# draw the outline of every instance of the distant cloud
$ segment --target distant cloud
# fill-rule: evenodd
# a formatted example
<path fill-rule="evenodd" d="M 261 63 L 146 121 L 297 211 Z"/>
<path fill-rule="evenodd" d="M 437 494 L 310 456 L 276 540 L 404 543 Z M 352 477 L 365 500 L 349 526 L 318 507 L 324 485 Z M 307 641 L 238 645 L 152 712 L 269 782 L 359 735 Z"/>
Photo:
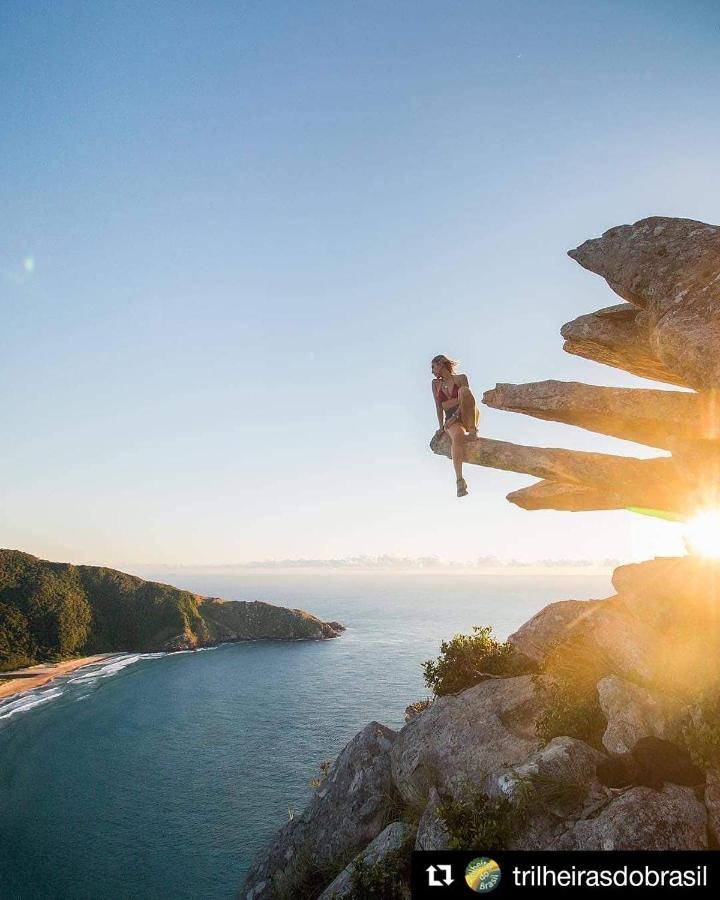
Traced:
<path fill-rule="evenodd" d="M 323 559 L 304 558 L 259 560 L 241 563 L 212 566 L 202 568 L 265 569 L 309 568 L 340 569 L 425 569 L 433 569 L 472 568 L 479 569 L 502 568 L 563 568 L 614 567 L 621 564 L 620 560 L 608 558 L 602 559 L 542 559 L 530 560 L 502 559 L 496 556 L 485 556 L 469 561 L 445 560 L 435 556 L 413 557 L 403 557 L 390 555 L 368 556 L 364 556 Z"/>

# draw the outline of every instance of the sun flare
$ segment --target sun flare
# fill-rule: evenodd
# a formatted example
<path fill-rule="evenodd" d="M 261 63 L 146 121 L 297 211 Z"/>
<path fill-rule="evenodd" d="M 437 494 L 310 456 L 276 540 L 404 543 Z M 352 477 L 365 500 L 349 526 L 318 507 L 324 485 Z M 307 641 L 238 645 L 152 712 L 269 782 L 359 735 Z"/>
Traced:
<path fill-rule="evenodd" d="M 687 522 L 685 536 L 688 546 L 691 552 L 700 556 L 713 559 L 720 559 L 720 509 L 711 509 L 697 514 Z"/>

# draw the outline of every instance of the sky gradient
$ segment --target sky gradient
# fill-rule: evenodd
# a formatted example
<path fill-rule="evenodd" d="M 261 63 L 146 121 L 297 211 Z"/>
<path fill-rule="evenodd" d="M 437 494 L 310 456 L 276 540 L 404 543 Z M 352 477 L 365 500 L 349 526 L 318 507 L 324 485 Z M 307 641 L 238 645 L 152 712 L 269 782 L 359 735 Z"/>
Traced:
<path fill-rule="evenodd" d="M 450 462 L 432 455 L 427 446 L 436 425 L 430 390 L 429 359 L 438 352 L 458 357 L 477 395 L 497 382 L 561 379 L 637 387 L 640 379 L 563 354 L 559 327 L 570 318 L 616 302 L 608 286 L 567 258 L 565 251 L 613 226 L 653 215 L 675 215 L 719 222 L 719 6 L 710 2 L 371 2 L 6 2 L 0 5 L 2 153 L 0 157 L 0 378 L 2 402 L 0 544 L 51 558 L 112 565 L 233 563 L 257 559 L 391 554 L 459 559 L 572 557 L 636 559 L 683 551 L 678 526 L 625 513 L 529 513 L 506 504 L 504 495 L 532 479 L 469 466 L 470 497 L 457 501 Z M 563 426 L 482 408 L 482 434 L 529 444 L 651 455 L 651 450 Z"/>

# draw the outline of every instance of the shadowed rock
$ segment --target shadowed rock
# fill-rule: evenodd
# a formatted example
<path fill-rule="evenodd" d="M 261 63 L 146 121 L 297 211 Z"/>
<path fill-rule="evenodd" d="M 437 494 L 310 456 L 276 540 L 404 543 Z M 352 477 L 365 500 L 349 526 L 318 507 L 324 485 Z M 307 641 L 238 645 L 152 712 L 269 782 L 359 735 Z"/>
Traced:
<path fill-rule="evenodd" d="M 353 888 L 352 884 L 355 864 L 361 862 L 368 866 L 382 864 L 390 855 L 399 851 L 408 844 L 414 835 L 414 829 L 406 823 L 398 821 L 390 824 L 343 870 L 319 896 L 317 900 L 339 900 L 352 895 Z M 411 896 L 408 889 L 407 897 Z"/>
<path fill-rule="evenodd" d="M 624 303 L 581 316 L 563 326 L 560 334 L 566 339 L 563 348 L 566 352 L 616 368 L 624 370 L 641 377 L 681 386 L 689 386 L 680 376 L 668 369 L 656 355 L 651 344 L 651 333 L 647 323 L 647 313 L 628 303 Z"/>
<path fill-rule="evenodd" d="M 629 752 L 614 753 L 597 764 L 597 776 L 601 783 L 609 787 L 624 787 L 631 785 L 650 787 L 659 790 L 665 783 L 690 787 L 705 785 L 705 774 L 693 761 L 687 749 L 667 740 L 651 735 L 639 739 Z"/>
<path fill-rule="evenodd" d="M 720 228 L 690 219 L 654 217 L 608 230 L 599 238 L 589 240 L 568 254 L 585 268 L 604 277 L 611 288 L 626 301 L 647 311 L 651 347 L 663 366 L 680 377 L 684 383 L 699 389 L 720 387 L 720 355 L 708 352 L 708 347 L 720 347 Z"/>

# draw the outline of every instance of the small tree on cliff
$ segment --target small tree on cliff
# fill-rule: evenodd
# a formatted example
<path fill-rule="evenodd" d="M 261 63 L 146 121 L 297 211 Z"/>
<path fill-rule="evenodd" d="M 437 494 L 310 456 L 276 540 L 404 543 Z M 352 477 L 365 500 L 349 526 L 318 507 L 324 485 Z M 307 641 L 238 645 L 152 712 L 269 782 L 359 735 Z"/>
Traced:
<path fill-rule="evenodd" d="M 473 633 L 469 635 L 457 634 L 449 641 L 442 641 L 438 660 L 428 660 L 423 663 L 424 677 L 427 686 L 438 696 L 460 692 L 491 677 L 508 677 L 533 671 L 534 667 L 531 662 L 518 653 L 512 645 L 507 642 L 502 643 L 493 638 L 491 626 L 473 626 Z"/>

